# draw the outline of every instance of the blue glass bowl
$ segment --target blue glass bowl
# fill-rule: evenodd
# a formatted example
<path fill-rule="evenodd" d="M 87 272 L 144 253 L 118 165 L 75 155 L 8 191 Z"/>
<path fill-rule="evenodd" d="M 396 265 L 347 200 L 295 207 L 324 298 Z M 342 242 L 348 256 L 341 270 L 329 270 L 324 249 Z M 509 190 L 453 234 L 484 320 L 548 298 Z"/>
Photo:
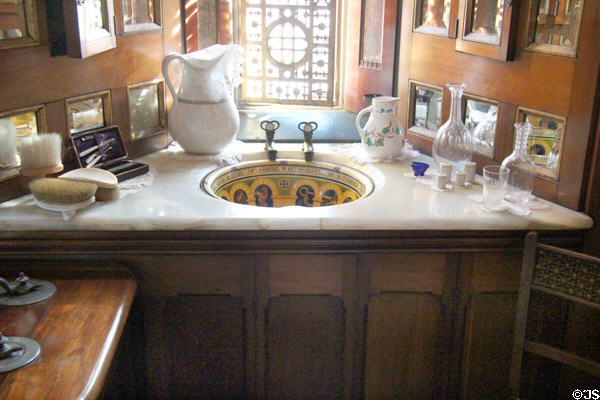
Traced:
<path fill-rule="evenodd" d="M 412 161 L 411 166 L 414 172 L 414 176 L 424 176 L 425 173 L 429 166 L 427 163 L 417 162 L 413 162 Z"/>

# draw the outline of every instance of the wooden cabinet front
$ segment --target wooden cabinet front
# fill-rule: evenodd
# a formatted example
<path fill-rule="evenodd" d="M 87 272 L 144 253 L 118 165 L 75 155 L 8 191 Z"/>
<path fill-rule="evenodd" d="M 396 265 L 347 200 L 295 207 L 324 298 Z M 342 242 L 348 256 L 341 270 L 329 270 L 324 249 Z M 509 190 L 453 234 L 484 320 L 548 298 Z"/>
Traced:
<path fill-rule="evenodd" d="M 180 399 L 192 393 L 203 398 L 256 398 L 260 399 L 303 398 L 336 399 L 346 398 L 385 399 L 480 398 L 485 395 L 500 398 L 507 378 L 520 260 L 519 254 L 434 252 L 429 254 L 410 252 L 384 252 L 359 254 L 305 254 L 299 253 L 216 256 L 203 255 L 136 257 L 129 262 L 140 282 L 145 322 L 146 357 L 149 397 L 160 398 L 165 392 Z"/>
<path fill-rule="evenodd" d="M 432 399 L 444 392 L 443 383 L 447 380 L 448 352 L 446 345 L 450 333 L 447 319 L 452 309 L 448 306 L 454 283 L 456 257 L 442 253 L 429 255 L 384 253 L 362 256 L 360 270 L 365 291 L 359 300 L 365 313 L 364 317 L 366 336 L 364 369 L 364 398 L 369 399 Z"/>
<path fill-rule="evenodd" d="M 144 398 L 309 399 L 458 399 L 505 398 L 521 259 L 520 244 L 511 238 L 490 237 L 472 242 L 467 239 L 391 239 L 365 250 L 347 240 L 331 241 L 318 250 L 295 243 L 293 248 L 267 251 L 255 242 L 242 250 L 215 250 L 211 240 L 151 241 L 118 247 L 109 242 L 79 240 L 79 254 L 65 256 L 68 245 L 57 240 L 54 247 L 30 244 L 22 255 L 6 245 L 0 257 L 0 268 L 25 269 L 35 261 L 56 266 L 74 258 L 97 264 L 117 262 L 131 270 L 139 286 L 131 317 L 136 376 Z M 101 247 L 105 245 L 118 249 L 109 255 Z M 62 274 L 78 273 L 66 268 Z M 276 246 L 272 240 L 263 246 Z"/>

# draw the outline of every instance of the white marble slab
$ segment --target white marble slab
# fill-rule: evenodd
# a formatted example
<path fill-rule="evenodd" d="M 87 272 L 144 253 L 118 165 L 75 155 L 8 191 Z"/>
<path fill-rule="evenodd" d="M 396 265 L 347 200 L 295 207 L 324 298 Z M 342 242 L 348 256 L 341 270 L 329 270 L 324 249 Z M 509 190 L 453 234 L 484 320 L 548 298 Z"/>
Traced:
<path fill-rule="evenodd" d="M 139 160 L 149 164 L 156 172 L 152 185 L 113 202 L 98 203 L 79 211 L 70 220 L 63 220 L 60 213 L 43 210 L 34 205 L 31 194 L 0 204 L 0 231 L 62 230 L 341 230 L 566 230 L 591 228 L 592 220 L 586 215 L 549 202 L 549 209 L 534 210 L 527 217 L 517 216 L 507 212 L 486 212 L 476 202 L 466 199 L 468 195 L 482 193 L 480 184 L 444 192 L 434 190 L 404 175 L 411 170 L 409 161 L 359 165 L 340 155 L 336 145 L 315 145 L 315 160 L 342 162 L 365 172 L 374 178 L 376 189 L 369 197 L 347 204 L 317 208 L 289 207 L 274 209 L 234 204 L 211 197 L 199 189 L 199 183 L 204 175 L 219 166 L 211 157 L 189 157 L 170 150 L 164 150 L 144 157 Z M 243 160 L 264 158 L 261 144 L 247 144 L 240 147 L 244 150 Z M 299 150 L 300 144 L 280 145 L 280 157 L 303 157 Z M 420 156 L 421 161 L 431 161 L 428 157 Z"/>

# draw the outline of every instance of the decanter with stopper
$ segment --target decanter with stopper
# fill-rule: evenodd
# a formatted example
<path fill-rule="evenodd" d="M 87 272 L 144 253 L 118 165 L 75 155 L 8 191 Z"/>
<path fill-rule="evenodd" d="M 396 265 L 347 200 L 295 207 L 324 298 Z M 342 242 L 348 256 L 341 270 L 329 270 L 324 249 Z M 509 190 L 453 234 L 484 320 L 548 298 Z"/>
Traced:
<path fill-rule="evenodd" d="M 451 99 L 450 118 L 438 129 L 435 139 L 433 143 L 432 152 L 433 157 L 438 164 L 445 163 L 452 164 L 452 168 L 453 172 L 464 170 L 464 163 L 471 160 L 473 151 L 473 142 L 471 133 L 465 126 L 462 121 L 461 115 L 462 95 L 465 85 L 462 83 L 448 83 L 447 86 L 451 93 Z"/>
<path fill-rule="evenodd" d="M 501 166 L 510 170 L 507 182 L 507 190 L 505 196 L 505 200 L 517 203 L 521 203 L 529 200 L 533 189 L 535 177 L 535 164 L 529 156 L 527 149 L 528 138 L 532 129 L 532 125 L 528 122 L 517 122 L 515 125 L 515 142 L 513 152 L 503 160 Z"/>

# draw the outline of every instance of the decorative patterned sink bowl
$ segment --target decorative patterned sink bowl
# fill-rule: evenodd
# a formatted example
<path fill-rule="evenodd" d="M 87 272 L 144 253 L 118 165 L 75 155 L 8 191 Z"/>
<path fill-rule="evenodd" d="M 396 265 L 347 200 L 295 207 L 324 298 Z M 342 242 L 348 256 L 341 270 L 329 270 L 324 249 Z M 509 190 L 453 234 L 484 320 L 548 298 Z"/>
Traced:
<path fill-rule="evenodd" d="M 368 176 L 354 168 L 321 161 L 306 162 L 298 159 L 282 159 L 274 162 L 263 160 L 242 162 L 232 166 L 223 167 L 213 171 L 204 177 L 201 183 L 201 188 L 210 195 L 235 203 L 267 207 L 301 206 L 312 207 L 329 206 L 351 202 L 369 195 L 374 189 L 374 183 Z"/>

